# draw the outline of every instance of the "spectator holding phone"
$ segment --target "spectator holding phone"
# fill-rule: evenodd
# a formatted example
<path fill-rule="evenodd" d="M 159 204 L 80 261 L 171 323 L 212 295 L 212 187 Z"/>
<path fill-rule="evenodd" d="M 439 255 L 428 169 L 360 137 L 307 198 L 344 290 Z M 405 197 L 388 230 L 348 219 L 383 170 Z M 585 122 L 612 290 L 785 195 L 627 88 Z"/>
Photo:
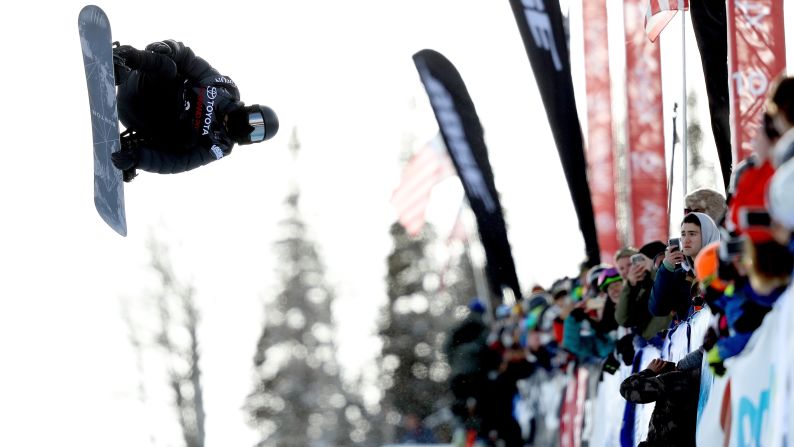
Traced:
<path fill-rule="evenodd" d="M 626 278 L 628 271 L 632 264 L 630 259 L 634 256 L 639 253 L 636 248 L 628 246 L 622 248 L 617 251 L 614 257 L 615 262 L 615 266 L 619 273 L 622 278 Z"/>
<path fill-rule="evenodd" d="M 685 215 L 681 225 L 681 237 L 669 240 L 665 257 L 654 281 L 648 307 L 650 312 L 656 316 L 665 316 L 674 314 L 676 320 L 684 320 L 689 316 L 693 296 L 699 296 L 699 290 L 693 286 L 695 276 L 693 259 L 697 256 L 702 247 L 720 239 L 720 233 L 718 227 L 707 214 L 696 212 Z"/>
<path fill-rule="evenodd" d="M 599 264 L 588 271 L 586 277 L 586 289 L 582 300 L 574 304 L 573 308 L 564 320 L 563 348 L 575 356 L 581 361 L 594 361 L 606 358 L 613 350 L 615 342 L 613 334 L 595 330 L 599 325 L 602 313 L 606 303 L 606 294 L 599 292 L 598 283 L 601 273 L 609 269 L 616 271 L 613 267 L 605 264 Z"/>
<path fill-rule="evenodd" d="M 618 324 L 631 329 L 645 340 L 651 340 L 659 332 L 668 328 L 671 321 L 670 315 L 658 317 L 651 314 L 648 309 L 648 304 L 658 266 L 665 255 L 666 245 L 660 241 L 653 241 L 641 247 L 640 252 L 630 257 L 630 266 L 626 275 L 624 286 L 619 297 L 615 313 L 615 318 Z"/>

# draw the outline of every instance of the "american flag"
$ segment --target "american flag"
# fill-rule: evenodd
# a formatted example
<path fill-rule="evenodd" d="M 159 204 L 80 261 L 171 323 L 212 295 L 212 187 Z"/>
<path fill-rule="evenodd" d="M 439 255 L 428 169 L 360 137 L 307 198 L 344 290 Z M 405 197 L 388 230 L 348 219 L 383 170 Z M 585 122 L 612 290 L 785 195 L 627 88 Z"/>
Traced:
<path fill-rule="evenodd" d="M 689 0 L 649 0 L 649 3 L 645 18 L 645 31 L 651 41 L 655 42 L 662 31 L 673 18 L 678 10 L 684 11 L 689 9 Z"/>
<path fill-rule="evenodd" d="M 403 171 L 400 184 L 393 193 L 391 201 L 398 213 L 398 220 L 403 226 L 408 234 L 412 236 L 418 235 L 424 226 L 426 209 L 434 186 L 440 182 L 456 173 L 452 162 L 443 145 L 440 135 L 425 145 L 422 149 L 410 158 Z"/>

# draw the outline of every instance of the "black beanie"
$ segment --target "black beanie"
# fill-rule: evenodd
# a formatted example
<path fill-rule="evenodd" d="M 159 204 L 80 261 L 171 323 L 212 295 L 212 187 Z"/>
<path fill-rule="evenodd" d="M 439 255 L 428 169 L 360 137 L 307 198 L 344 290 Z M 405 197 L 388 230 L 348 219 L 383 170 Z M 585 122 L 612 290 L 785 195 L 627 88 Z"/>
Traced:
<path fill-rule="evenodd" d="M 641 253 L 653 261 L 658 254 L 664 253 L 667 247 L 662 241 L 657 240 L 657 241 L 650 242 L 642 246 L 639 251 Z"/>

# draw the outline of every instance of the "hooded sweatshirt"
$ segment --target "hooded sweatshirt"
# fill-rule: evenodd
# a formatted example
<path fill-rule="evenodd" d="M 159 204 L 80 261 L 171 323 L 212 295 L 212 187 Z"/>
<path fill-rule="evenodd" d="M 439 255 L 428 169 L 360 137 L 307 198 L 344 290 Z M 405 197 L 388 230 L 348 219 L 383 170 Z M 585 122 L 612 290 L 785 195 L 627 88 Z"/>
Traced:
<path fill-rule="evenodd" d="M 659 316 L 669 315 L 671 311 L 675 312 L 678 320 L 682 320 L 688 317 L 691 304 L 693 277 L 695 277 L 694 262 L 691 257 L 687 257 L 683 263 L 671 269 L 665 261 L 658 270 L 651 292 L 648 308 L 652 315 Z M 701 236 L 701 248 L 720 239 L 720 233 L 718 227 L 710 217 L 702 212 L 690 213 L 697 216 L 700 222 Z"/>

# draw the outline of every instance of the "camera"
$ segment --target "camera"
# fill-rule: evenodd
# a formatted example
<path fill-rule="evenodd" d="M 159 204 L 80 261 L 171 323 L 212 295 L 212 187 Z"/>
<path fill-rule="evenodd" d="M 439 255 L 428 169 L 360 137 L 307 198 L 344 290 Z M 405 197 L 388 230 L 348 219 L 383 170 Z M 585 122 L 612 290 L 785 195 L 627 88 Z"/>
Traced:
<path fill-rule="evenodd" d="M 645 261 L 645 257 L 642 253 L 638 253 L 633 255 L 630 257 L 630 263 L 633 265 L 641 264 Z"/>
<path fill-rule="evenodd" d="M 727 261 L 738 257 L 742 255 L 744 248 L 744 236 L 730 236 L 730 237 L 722 239 L 720 250 L 720 257 L 723 261 Z"/>
<path fill-rule="evenodd" d="M 751 229 L 755 228 L 764 229 L 768 229 L 771 225 L 771 218 L 769 214 L 766 210 L 760 209 L 741 208 L 739 212 L 739 222 L 742 229 Z"/>

